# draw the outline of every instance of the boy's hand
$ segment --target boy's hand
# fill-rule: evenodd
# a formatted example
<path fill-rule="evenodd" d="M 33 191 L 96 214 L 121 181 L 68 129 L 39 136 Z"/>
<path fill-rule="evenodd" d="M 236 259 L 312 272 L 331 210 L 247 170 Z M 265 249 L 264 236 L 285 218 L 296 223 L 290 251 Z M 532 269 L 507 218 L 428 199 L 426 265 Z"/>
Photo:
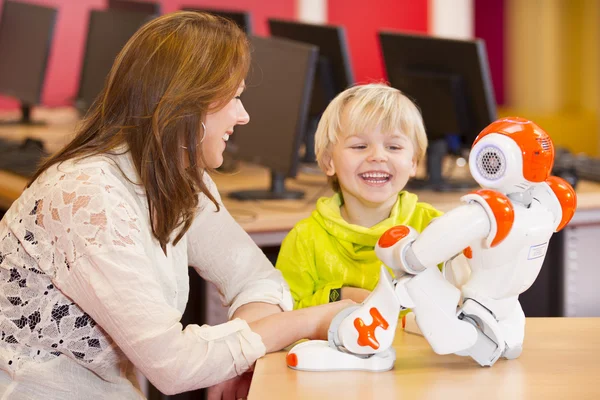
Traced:
<path fill-rule="evenodd" d="M 341 299 L 348 299 L 352 300 L 357 303 L 361 303 L 370 295 L 371 291 L 365 289 L 352 287 L 343 287 L 341 290 Z"/>

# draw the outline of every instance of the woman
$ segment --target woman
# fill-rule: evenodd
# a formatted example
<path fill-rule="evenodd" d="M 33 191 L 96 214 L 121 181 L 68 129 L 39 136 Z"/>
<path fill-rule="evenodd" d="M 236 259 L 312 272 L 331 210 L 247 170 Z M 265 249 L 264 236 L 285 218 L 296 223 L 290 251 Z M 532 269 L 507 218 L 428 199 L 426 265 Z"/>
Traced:
<path fill-rule="evenodd" d="M 249 63 L 248 40 L 234 24 L 218 17 L 183 11 L 157 18 L 140 29 L 118 55 L 103 91 L 81 125 L 74 140 L 40 167 L 29 186 L 0 221 L 0 398 L 13 399 L 142 398 L 133 370 L 135 365 L 161 392 L 171 394 L 208 386 L 242 374 L 267 352 L 278 350 L 302 338 L 325 338 L 330 319 L 348 303 L 340 302 L 307 310 L 284 312 L 293 306 L 288 288 L 279 273 L 222 206 L 216 187 L 205 171 L 220 166 L 225 143 L 236 127 L 250 121 L 240 99 Z M 180 320 L 188 298 L 188 265 L 217 286 L 226 304 L 230 305 L 230 322 L 217 326 L 181 325 Z"/>

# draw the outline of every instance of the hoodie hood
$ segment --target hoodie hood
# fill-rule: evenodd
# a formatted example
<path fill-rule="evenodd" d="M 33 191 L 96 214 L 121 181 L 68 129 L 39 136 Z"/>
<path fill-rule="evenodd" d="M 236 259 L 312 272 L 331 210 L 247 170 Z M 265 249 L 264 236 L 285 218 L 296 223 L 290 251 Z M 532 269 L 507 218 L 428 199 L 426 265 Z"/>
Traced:
<path fill-rule="evenodd" d="M 387 230 L 393 226 L 401 224 L 407 224 L 413 214 L 419 198 L 414 194 L 404 191 L 399 193 L 398 198 L 393 206 L 389 217 L 374 226 L 369 228 L 351 224 L 344 220 L 340 213 L 340 208 L 343 202 L 341 194 L 337 193 L 333 196 L 320 198 L 317 203 L 316 209 L 312 214 L 312 218 L 330 234 L 339 240 L 345 250 L 352 259 L 360 258 L 359 253 L 363 250 L 373 250 L 380 236 Z"/>

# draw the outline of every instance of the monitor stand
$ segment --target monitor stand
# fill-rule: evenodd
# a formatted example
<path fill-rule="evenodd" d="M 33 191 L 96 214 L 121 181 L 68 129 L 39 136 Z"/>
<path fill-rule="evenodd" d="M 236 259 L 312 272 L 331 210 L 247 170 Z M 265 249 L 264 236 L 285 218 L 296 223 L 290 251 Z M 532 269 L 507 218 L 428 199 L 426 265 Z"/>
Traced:
<path fill-rule="evenodd" d="M 304 196 L 304 192 L 300 191 L 288 191 L 285 187 L 285 182 L 286 174 L 273 171 L 271 171 L 271 186 L 270 190 L 251 190 L 237 191 L 229 193 L 228 197 L 238 200 L 244 201 L 253 200 L 293 200 L 302 199 Z"/>
<path fill-rule="evenodd" d="M 427 151 L 426 169 L 428 178 L 424 179 L 410 179 L 406 186 L 410 190 L 431 190 L 439 192 L 449 192 L 462 191 L 477 188 L 478 184 L 473 179 L 469 180 L 456 180 L 444 178 L 442 173 L 443 167 L 443 161 L 448 152 L 448 146 L 445 139 L 438 139 L 430 141 Z"/>
<path fill-rule="evenodd" d="M 311 164 L 316 164 L 315 141 L 315 135 L 320 116 L 309 116 L 307 123 L 307 128 L 303 138 L 303 142 L 305 146 L 305 150 L 304 155 L 301 161 L 302 163 Z"/>
<path fill-rule="evenodd" d="M 316 164 L 315 141 L 315 134 L 324 109 L 317 112 L 313 111 L 314 106 L 313 102 L 318 101 L 317 105 L 323 102 L 325 108 L 335 98 L 338 93 L 335 86 L 334 79 L 333 68 L 328 58 L 321 55 L 319 55 L 317 62 L 316 76 L 313 80 L 313 90 L 311 96 L 311 105 L 309 109 L 309 117 L 307 123 L 307 128 L 303 139 L 305 146 L 305 153 L 301 162 L 308 164 Z M 324 98 L 317 100 L 314 96 L 321 96 Z M 318 89 L 315 85 L 319 85 Z"/>
<path fill-rule="evenodd" d="M 31 119 L 31 115 L 32 107 L 30 104 L 22 103 L 20 109 L 21 107 L 21 119 L 13 120 L 0 120 L 0 126 L 5 125 L 17 125 L 38 126 L 43 126 L 47 123 L 43 121 L 36 121 Z"/>

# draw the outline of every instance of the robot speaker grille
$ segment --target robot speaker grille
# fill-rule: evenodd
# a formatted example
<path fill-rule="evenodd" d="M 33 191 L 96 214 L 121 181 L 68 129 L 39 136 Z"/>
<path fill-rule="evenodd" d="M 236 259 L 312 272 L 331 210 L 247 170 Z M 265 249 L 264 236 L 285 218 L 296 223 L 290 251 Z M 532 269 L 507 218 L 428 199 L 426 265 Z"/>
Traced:
<path fill-rule="evenodd" d="M 477 156 L 476 162 L 478 170 L 483 177 L 488 180 L 495 180 L 499 179 L 504 175 L 506 168 L 506 160 L 504 155 L 497 147 L 489 146 L 482 149 Z"/>
<path fill-rule="evenodd" d="M 552 146 L 550 140 L 547 138 L 538 138 L 536 139 L 538 142 L 543 147 L 541 148 L 545 151 L 549 151 L 550 150 Z"/>

